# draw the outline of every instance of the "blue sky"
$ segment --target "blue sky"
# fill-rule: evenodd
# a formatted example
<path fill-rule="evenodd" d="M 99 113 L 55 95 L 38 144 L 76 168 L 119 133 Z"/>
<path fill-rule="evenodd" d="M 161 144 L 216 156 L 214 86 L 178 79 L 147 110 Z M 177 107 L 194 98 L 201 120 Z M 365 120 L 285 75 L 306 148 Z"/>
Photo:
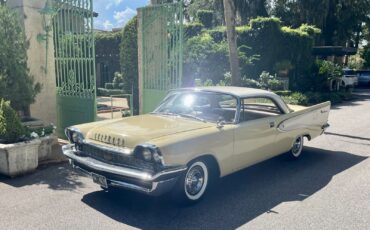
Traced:
<path fill-rule="evenodd" d="M 125 25 L 132 17 L 136 15 L 136 8 L 144 6 L 148 4 L 148 0 L 94 0 L 94 11 L 100 15 L 94 21 L 95 26 L 94 27 L 98 29 L 108 30 L 109 32 L 113 28 L 121 27 Z"/>

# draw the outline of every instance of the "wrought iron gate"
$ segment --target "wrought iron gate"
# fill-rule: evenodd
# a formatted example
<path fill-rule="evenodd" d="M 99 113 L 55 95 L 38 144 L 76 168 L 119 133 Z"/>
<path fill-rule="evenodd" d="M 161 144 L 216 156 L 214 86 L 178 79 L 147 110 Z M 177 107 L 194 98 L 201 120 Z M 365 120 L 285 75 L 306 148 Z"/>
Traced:
<path fill-rule="evenodd" d="M 141 33 L 141 42 L 141 61 L 140 81 L 141 98 L 141 113 L 151 112 L 165 95 L 169 89 L 177 88 L 181 86 L 182 76 L 183 31 L 183 5 L 182 1 L 177 1 L 179 2 L 154 5 L 139 9 L 139 33 Z"/>
<path fill-rule="evenodd" d="M 57 92 L 57 131 L 59 136 L 63 135 L 63 131 L 65 127 L 76 124 L 90 122 L 96 120 L 96 86 L 95 63 L 95 53 L 93 27 L 93 19 L 94 15 L 93 8 L 93 0 L 53 0 L 53 6 L 56 11 L 53 17 L 53 32 L 54 38 L 56 78 Z"/>

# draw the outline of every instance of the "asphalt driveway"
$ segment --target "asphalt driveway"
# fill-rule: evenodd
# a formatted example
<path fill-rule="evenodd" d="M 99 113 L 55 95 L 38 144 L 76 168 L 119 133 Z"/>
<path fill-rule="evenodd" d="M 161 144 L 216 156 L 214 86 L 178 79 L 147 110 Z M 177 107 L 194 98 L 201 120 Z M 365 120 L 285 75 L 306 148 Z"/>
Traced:
<path fill-rule="evenodd" d="M 37 170 L 34 174 L 14 179 L 0 178 L 0 217 L 1 229 L 130 229 L 134 228 L 145 229 L 244 229 L 370 229 L 370 90 L 361 90 L 357 100 L 345 103 L 332 109 L 329 121 L 331 125 L 326 134 L 306 144 L 302 158 L 296 161 L 289 160 L 286 156 L 280 156 L 222 179 L 201 203 L 190 207 L 179 207 L 173 204 L 168 197 L 154 198 L 128 192 L 118 192 L 108 193 L 103 191 L 89 179 L 71 170 L 67 164 L 50 165 Z"/>

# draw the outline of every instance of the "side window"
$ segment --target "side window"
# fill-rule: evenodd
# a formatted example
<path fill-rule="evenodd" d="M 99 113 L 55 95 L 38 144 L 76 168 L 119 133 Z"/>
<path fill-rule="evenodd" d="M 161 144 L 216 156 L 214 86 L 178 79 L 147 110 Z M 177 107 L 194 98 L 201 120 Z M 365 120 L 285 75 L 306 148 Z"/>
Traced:
<path fill-rule="evenodd" d="M 237 100 L 232 96 L 228 95 L 222 95 L 219 101 L 218 102 L 219 107 L 222 108 L 226 109 L 227 108 L 232 109 L 236 109 L 237 104 Z"/>
<path fill-rule="evenodd" d="M 282 113 L 280 109 L 275 103 L 272 99 L 268 98 L 260 97 L 257 97 L 253 98 L 245 98 L 241 100 L 241 108 L 240 121 L 242 122 L 247 121 L 254 120 L 267 117 L 280 115 Z"/>
<path fill-rule="evenodd" d="M 237 99 L 234 97 L 230 95 L 223 94 L 213 98 L 212 113 L 217 116 L 218 116 L 217 120 L 223 120 L 227 123 L 231 123 L 235 121 L 235 117 L 237 109 Z"/>

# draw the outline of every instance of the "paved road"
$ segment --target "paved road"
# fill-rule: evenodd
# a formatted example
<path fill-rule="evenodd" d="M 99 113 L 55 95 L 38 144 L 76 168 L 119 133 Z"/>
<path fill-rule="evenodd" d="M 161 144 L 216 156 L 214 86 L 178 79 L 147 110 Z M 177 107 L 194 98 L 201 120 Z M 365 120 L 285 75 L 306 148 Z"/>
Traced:
<path fill-rule="evenodd" d="M 74 172 L 65 164 L 54 165 L 41 168 L 35 174 L 11 180 L 0 177 L 0 229 L 130 229 L 134 228 L 145 229 L 244 229 L 370 229 L 370 90 L 361 92 L 362 96 L 357 100 L 337 106 L 331 111 L 330 118 L 331 126 L 326 134 L 307 144 L 302 158 L 297 161 L 288 160 L 285 156 L 280 156 L 222 179 L 217 185 L 217 189 L 213 191 L 198 205 L 191 207 L 177 207 L 166 197 L 155 199 L 127 192 L 115 193 L 105 193 L 88 179 Z"/>

